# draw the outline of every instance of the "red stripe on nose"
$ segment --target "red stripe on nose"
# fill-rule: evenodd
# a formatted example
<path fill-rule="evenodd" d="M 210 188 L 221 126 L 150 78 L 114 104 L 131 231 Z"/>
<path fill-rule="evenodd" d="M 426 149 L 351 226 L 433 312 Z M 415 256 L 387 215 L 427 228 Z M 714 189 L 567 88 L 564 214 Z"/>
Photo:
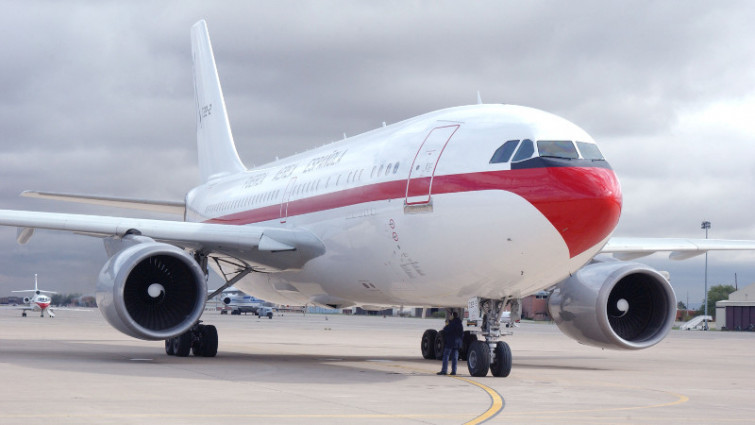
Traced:
<path fill-rule="evenodd" d="M 527 170 L 531 181 L 540 183 L 535 185 L 538 190 L 513 190 L 529 201 L 548 219 L 564 239 L 572 258 L 586 251 L 605 239 L 617 225 L 621 213 L 622 199 L 620 185 L 614 172 L 608 168 L 554 167 Z"/>

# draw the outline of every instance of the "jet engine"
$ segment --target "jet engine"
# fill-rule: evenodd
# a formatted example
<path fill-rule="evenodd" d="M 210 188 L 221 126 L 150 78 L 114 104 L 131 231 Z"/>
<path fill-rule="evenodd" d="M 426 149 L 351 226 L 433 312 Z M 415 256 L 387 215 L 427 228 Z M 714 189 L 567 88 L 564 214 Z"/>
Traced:
<path fill-rule="evenodd" d="M 191 255 L 174 246 L 158 242 L 143 236 L 129 235 L 121 239 L 106 239 L 105 244 L 110 257 L 99 274 L 96 292 L 97 304 L 104 317 L 113 327 L 130 336 L 146 340 L 164 340 L 184 333 L 198 321 L 203 311 L 207 294 L 206 275 Z"/>
<path fill-rule="evenodd" d="M 31 302 L 31 298 L 29 297 L 24 297 L 23 299 L 23 303 L 25 304 L 29 304 Z"/>
<path fill-rule="evenodd" d="M 613 261 L 598 261 L 585 266 L 569 278 L 559 283 L 547 302 L 549 313 L 562 332 L 581 343 L 605 348 L 634 350 L 648 348 L 660 342 L 672 327 L 676 314 L 676 297 L 667 279 L 657 271 L 642 264 Z"/>

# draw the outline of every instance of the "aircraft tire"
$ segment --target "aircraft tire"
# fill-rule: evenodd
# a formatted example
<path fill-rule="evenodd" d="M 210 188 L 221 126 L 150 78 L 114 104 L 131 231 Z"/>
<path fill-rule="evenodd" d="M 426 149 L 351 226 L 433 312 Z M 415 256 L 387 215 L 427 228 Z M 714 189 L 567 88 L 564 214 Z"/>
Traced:
<path fill-rule="evenodd" d="M 437 332 L 435 343 L 435 360 L 442 360 L 445 344 L 444 331 L 442 330 Z"/>
<path fill-rule="evenodd" d="M 216 327 L 212 325 L 206 325 L 201 328 L 201 357 L 215 357 L 217 353 L 218 347 L 218 333 Z"/>
<path fill-rule="evenodd" d="M 174 343 L 173 338 L 170 338 L 165 340 L 165 351 L 167 355 L 171 356 L 175 354 L 174 349 Z"/>
<path fill-rule="evenodd" d="M 470 331 L 464 331 L 462 341 L 462 346 L 459 352 L 459 359 L 466 362 L 470 344 L 477 339 L 476 335 Z"/>
<path fill-rule="evenodd" d="M 490 370 L 493 376 L 498 377 L 508 377 L 511 371 L 512 365 L 512 354 L 509 346 L 506 342 L 498 341 L 493 354 L 494 356 L 494 362 L 490 364 Z"/>
<path fill-rule="evenodd" d="M 195 329 L 193 329 L 190 331 L 192 343 L 191 344 L 191 353 L 195 356 L 199 357 L 202 356 L 204 348 L 204 330 L 206 325 L 197 324 Z"/>
<path fill-rule="evenodd" d="M 178 357 L 187 357 L 191 351 L 192 345 L 192 336 L 191 331 L 185 333 L 173 338 L 173 347 L 174 355 Z"/>
<path fill-rule="evenodd" d="M 479 377 L 483 377 L 487 375 L 490 364 L 490 350 L 485 342 L 477 340 L 472 342 L 469 349 L 467 362 L 468 366 L 468 370 L 471 376 Z"/>
<path fill-rule="evenodd" d="M 437 335 L 437 331 L 433 329 L 427 329 L 423 334 L 421 341 L 421 352 L 424 359 L 435 359 L 435 340 Z"/>

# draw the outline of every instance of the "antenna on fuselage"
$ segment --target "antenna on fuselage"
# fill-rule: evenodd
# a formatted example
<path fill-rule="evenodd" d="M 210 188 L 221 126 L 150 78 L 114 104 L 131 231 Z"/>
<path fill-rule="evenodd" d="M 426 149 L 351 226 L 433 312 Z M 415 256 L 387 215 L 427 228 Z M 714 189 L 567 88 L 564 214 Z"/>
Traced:
<path fill-rule="evenodd" d="M 483 104 L 481 97 L 480 91 L 478 89 L 477 92 L 477 104 L 479 105 Z"/>

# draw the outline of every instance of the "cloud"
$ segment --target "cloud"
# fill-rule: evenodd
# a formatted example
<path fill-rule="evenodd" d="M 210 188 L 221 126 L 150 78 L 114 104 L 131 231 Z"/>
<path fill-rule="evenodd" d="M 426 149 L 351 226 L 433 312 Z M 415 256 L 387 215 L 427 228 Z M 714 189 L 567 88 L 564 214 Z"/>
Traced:
<path fill-rule="evenodd" d="M 198 19 L 207 18 L 239 154 L 247 165 L 257 165 L 351 135 L 437 109 L 475 102 L 478 89 L 486 102 L 521 104 L 547 110 L 573 121 L 594 136 L 622 180 L 626 204 L 617 234 L 659 236 L 700 236 L 699 221 L 710 219 L 716 236 L 755 239 L 755 229 L 748 212 L 755 208 L 751 160 L 754 156 L 752 119 L 755 79 L 754 10 L 747 1 L 716 4 L 695 1 L 678 4 L 647 1 L 618 4 L 595 1 L 567 2 L 316 2 L 124 2 L 11 2 L 0 17 L 0 94 L 1 157 L 0 208 L 53 210 L 118 214 L 122 212 L 17 198 L 20 190 L 37 189 L 179 200 L 197 181 L 189 27 Z M 39 235 L 27 247 L 17 248 L 14 229 L 0 229 L 0 250 L 15 254 L 0 258 L 0 267 L 15 286 L 27 283 L 31 271 L 20 263 L 56 268 L 60 282 L 83 293 L 91 282 L 70 270 L 98 270 L 103 255 L 99 241 L 59 236 Z M 742 279 L 755 280 L 755 271 L 742 272 Z"/>

